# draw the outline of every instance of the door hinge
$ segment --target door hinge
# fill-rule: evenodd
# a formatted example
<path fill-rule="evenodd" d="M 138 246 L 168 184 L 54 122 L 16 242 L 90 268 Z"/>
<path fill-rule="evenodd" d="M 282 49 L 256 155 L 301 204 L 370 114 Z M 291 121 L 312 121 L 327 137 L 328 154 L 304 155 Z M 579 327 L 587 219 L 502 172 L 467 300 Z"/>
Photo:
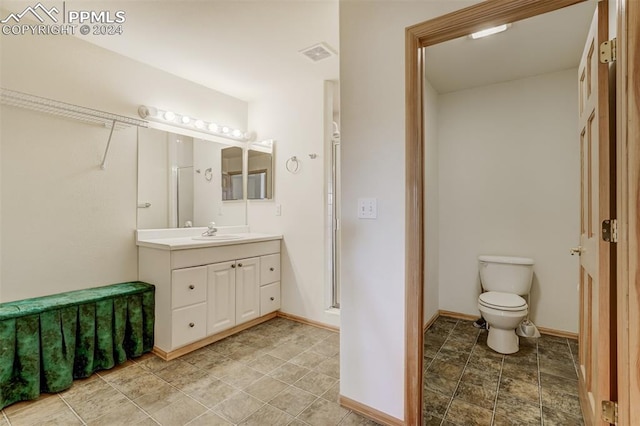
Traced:
<path fill-rule="evenodd" d="M 616 61 L 616 39 L 614 39 L 605 41 L 600 44 L 600 50 L 599 48 L 600 56 L 600 62 L 605 64 L 607 63 Z"/>
<path fill-rule="evenodd" d="M 602 223 L 602 238 L 605 242 L 616 243 L 618 242 L 618 238 L 617 219 L 611 219 L 609 220 L 604 220 Z"/>
<path fill-rule="evenodd" d="M 601 417 L 603 421 L 616 425 L 618 421 L 618 403 L 614 401 L 602 401 L 602 410 Z"/>

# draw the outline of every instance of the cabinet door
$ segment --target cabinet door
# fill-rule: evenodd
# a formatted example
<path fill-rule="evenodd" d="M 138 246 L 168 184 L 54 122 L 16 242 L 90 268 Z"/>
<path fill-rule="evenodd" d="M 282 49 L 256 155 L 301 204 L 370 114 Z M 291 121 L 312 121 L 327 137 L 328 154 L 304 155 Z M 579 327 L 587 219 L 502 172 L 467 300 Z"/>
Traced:
<path fill-rule="evenodd" d="M 207 283 L 208 287 L 207 308 L 207 336 L 233 327 L 236 323 L 236 274 L 235 261 L 209 265 L 207 268 Z"/>
<path fill-rule="evenodd" d="M 260 258 L 239 259 L 236 263 L 236 324 L 240 324 L 259 317 L 260 313 Z"/>

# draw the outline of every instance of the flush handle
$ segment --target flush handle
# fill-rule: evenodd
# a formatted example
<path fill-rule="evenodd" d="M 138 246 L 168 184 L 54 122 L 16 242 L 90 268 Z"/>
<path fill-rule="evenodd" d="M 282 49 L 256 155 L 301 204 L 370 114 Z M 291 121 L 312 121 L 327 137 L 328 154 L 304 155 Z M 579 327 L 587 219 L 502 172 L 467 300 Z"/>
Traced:
<path fill-rule="evenodd" d="M 579 256 L 580 256 L 583 250 L 582 246 L 578 246 L 570 249 L 570 253 L 572 256 L 576 254 Z"/>

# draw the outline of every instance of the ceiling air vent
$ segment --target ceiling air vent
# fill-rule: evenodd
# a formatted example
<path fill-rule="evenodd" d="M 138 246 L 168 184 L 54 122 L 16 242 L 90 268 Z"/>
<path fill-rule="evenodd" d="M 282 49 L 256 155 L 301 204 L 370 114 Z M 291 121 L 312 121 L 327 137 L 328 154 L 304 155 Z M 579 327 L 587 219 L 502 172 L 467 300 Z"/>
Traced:
<path fill-rule="evenodd" d="M 309 59 L 314 62 L 318 62 L 325 59 L 335 55 L 334 51 L 325 43 L 319 43 L 314 45 L 300 51 L 300 53 Z"/>

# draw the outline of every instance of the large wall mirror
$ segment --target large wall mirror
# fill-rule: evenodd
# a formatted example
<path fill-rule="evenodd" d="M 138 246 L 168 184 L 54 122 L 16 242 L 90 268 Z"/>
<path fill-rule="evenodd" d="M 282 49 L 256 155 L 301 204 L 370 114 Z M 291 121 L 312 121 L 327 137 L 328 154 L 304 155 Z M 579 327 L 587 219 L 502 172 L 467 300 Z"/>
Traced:
<path fill-rule="evenodd" d="M 138 206 L 137 229 L 157 229 L 207 226 L 212 221 L 220 226 L 247 225 L 246 199 L 273 199 L 273 141 L 255 142 L 246 147 L 233 146 L 223 142 L 217 142 L 150 128 L 140 128 L 138 138 Z"/>

